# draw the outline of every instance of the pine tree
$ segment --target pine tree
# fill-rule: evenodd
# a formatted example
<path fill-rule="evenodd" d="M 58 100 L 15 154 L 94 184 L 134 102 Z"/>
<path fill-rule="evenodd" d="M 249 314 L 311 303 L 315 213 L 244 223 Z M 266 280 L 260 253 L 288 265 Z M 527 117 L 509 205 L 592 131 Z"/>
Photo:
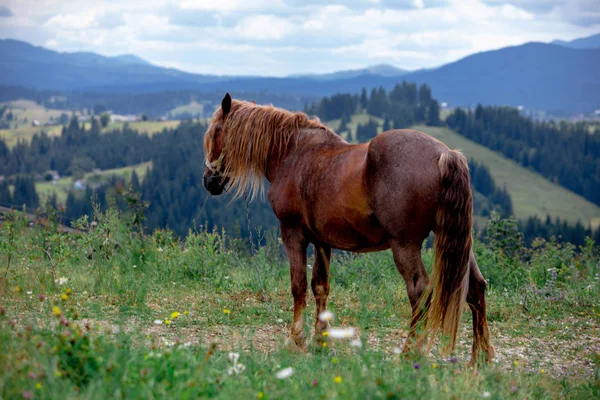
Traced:
<path fill-rule="evenodd" d="M 13 204 L 12 199 L 12 197 L 9 188 L 8 182 L 6 180 L 1 183 L 0 184 L 0 206 L 3 206 L 8 207 Z"/>
<path fill-rule="evenodd" d="M 363 87 L 361 91 L 360 102 L 360 106 L 362 110 L 367 109 L 368 103 L 367 91 L 366 88 Z"/>

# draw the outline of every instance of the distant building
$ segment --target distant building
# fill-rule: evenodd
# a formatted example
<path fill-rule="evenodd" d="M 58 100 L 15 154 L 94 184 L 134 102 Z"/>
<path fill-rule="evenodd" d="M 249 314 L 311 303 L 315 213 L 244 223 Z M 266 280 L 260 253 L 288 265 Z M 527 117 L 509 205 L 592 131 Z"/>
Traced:
<path fill-rule="evenodd" d="M 111 122 L 136 122 L 139 118 L 135 115 L 123 115 L 111 114 L 110 118 Z"/>
<path fill-rule="evenodd" d="M 73 187 L 76 190 L 81 191 L 85 191 L 87 187 L 87 184 L 85 180 L 83 179 L 79 179 L 74 182 Z"/>

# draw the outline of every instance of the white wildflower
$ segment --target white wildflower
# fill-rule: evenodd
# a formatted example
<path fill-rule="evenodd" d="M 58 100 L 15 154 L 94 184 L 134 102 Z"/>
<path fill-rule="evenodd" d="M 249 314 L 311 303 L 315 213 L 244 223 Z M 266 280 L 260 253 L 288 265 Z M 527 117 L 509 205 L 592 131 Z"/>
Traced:
<path fill-rule="evenodd" d="M 29 295 L 33 294 L 32 293 L 32 291 L 27 291 L 26 293 Z"/>
<path fill-rule="evenodd" d="M 276 373 L 276 378 L 281 379 L 285 379 L 290 377 L 293 375 L 294 371 L 292 367 L 288 367 L 281 370 Z"/>
<path fill-rule="evenodd" d="M 402 349 L 401 349 L 398 347 L 397 347 L 393 349 L 393 353 L 396 354 L 400 354 L 402 353 Z"/>
<path fill-rule="evenodd" d="M 137 265 L 133 265 L 132 268 L 135 268 L 133 269 L 137 268 Z"/>
<path fill-rule="evenodd" d="M 358 348 L 361 348 L 362 346 L 362 341 L 358 338 L 356 339 L 352 339 L 354 340 L 350 341 L 350 346 Z"/>
<path fill-rule="evenodd" d="M 229 359 L 232 362 L 233 366 L 228 368 L 227 372 L 229 376 L 230 375 L 239 374 L 245 370 L 245 366 L 243 364 L 239 363 L 238 362 L 239 357 L 239 353 L 235 353 L 231 352 L 227 354 Z"/>
<path fill-rule="evenodd" d="M 236 375 L 244 371 L 245 370 L 245 366 L 244 365 L 240 363 L 236 363 L 233 367 L 228 368 L 228 372 L 227 370 L 228 375 L 232 375 L 236 374 Z"/>
<path fill-rule="evenodd" d="M 156 319 L 152 322 L 156 325 L 162 325 L 163 323 L 163 321 L 159 319 Z"/>
<path fill-rule="evenodd" d="M 333 339 L 338 339 L 351 338 L 355 336 L 356 332 L 355 328 L 351 327 L 347 327 L 349 328 L 330 328 L 328 332 L 329 332 L 329 337 Z"/>
<path fill-rule="evenodd" d="M 239 358 L 239 353 L 236 353 L 230 352 L 228 355 L 229 360 L 234 364 L 236 364 Z"/>
<path fill-rule="evenodd" d="M 486 398 L 487 398 L 491 397 L 491 393 L 487 391 L 483 393 L 483 397 Z"/>
<path fill-rule="evenodd" d="M 159 247 L 158 250 L 158 252 L 163 252 L 163 251 L 162 247 Z"/>
<path fill-rule="evenodd" d="M 331 311 L 327 310 L 326 310 L 322 312 L 321 312 L 318 317 L 320 321 L 324 322 L 328 322 L 334 319 L 334 315 Z"/>
<path fill-rule="evenodd" d="M 63 285 L 67 283 L 68 282 L 68 278 L 62 277 L 61 277 L 57 279 L 56 278 L 54 282 L 60 285 Z"/>

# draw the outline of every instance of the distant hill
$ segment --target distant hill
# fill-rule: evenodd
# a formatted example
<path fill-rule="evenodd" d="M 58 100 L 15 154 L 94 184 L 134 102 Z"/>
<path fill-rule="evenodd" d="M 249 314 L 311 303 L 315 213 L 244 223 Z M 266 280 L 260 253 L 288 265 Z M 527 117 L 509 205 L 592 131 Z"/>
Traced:
<path fill-rule="evenodd" d="M 555 40 L 550 43 L 563 46 L 577 49 L 581 49 L 600 48 L 600 33 L 598 34 L 587 37 L 577 39 L 570 41 Z"/>
<path fill-rule="evenodd" d="M 104 92 L 140 93 L 180 90 L 208 92 L 267 93 L 274 97 L 282 94 L 306 98 L 317 98 L 341 92 L 358 92 L 363 88 L 383 87 L 389 89 L 402 80 L 429 84 L 435 97 L 451 106 L 472 106 L 478 104 L 523 106 L 528 109 L 533 109 L 571 113 L 590 112 L 600 107 L 600 49 L 576 49 L 554 44 L 532 43 L 475 54 L 434 69 L 408 72 L 386 65 L 381 65 L 359 70 L 343 71 L 327 74 L 284 77 L 242 77 L 193 74 L 152 65 L 134 56 L 105 57 L 92 53 L 60 53 L 14 40 L 0 40 L 0 85 L 18 85 L 40 89 L 73 90 Z"/>
<path fill-rule="evenodd" d="M 60 90 L 83 89 L 94 87 L 117 87 L 125 83 L 132 85 L 142 85 L 160 82 L 167 84 L 174 84 L 178 82 L 205 82 L 217 79 L 219 77 L 185 73 L 174 69 L 155 66 L 133 55 L 125 55 L 113 57 L 107 57 L 88 52 L 60 53 L 20 41 L 9 39 L 0 40 L 0 84 L 18 85 L 40 89 L 56 89 Z"/>
<path fill-rule="evenodd" d="M 298 74 L 289 76 L 292 78 L 306 78 L 323 81 L 344 79 L 353 78 L 363 75 L 371 75 L 387 77 L 398 77 L 407 74 L 409 71 L 397 68 L 387 64 L 380 64 L 365 68 L 320 74 Z"/>
<path fill-rule="evenodd" d="M 552 44 L 538 43 L 528 43 L 523 45 L 475 54 L 433 70 L 408 74 L 402 79 L 430 84 L 435 97 L 452 105 L 474 105 L 478 103 L 487 104 L 520 106 L 551 111 L 589 112 L 600 107 L 600 49 L 574 49 Z"/>

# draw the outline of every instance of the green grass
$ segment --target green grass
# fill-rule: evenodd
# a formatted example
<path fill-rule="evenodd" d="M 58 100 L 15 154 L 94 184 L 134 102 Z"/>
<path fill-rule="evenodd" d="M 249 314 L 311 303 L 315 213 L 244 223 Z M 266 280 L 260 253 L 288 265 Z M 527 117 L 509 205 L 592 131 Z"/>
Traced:
<path fill-rule="evenodd" d="M 59 178 L 55 183 L 49 182 L 36 182 L 36 191 L 40 199 L 44 199 L 55 193 L 59 203 L 65 204 L 66 199 L 69 191 L 72 188 L 74 181 L 72 177 Z M 85 178 L 100 181 L 105 177 L 112 176 L 118 176 L 122 177 L 126 180 L 129 180 L 134 169 L 141 180 L 145 175 L 147 168 L 152 166 L 152 162 L 146 162 L 137 165 L 119 168 L 105 170 L 98 173 L 89 173 L 85 175 Z"/>
<path fill-rule="evenodd" d="M 474 369 L 466 366 L 470 351 L 470 315 L 464 313 L 455 362 L 440 356 L 435 348 L 428 357 L 404 360 L 393 350 L 403 345 L 410 311 L 405 289 L 388 252 L 359 255 L 333 255 L 329 308 L 336 315 L 332 326 L 353 326 L 359 330 L 362 348 L 352 347 L 347 340 L 326 340 L 328 347 L 312 346 L 309 354 L 299 353 L 284 344 L 291 320 L 292 299 L 289 287 L 289 272 L 278 241 L 271 241 L 252 258 L 222 235 L 204 232 L 190 234 L 182 244 L 162 230 L 150 236 L 135 235 L 125 226 L 131 217 L 111 211 L 98 216 L 98 225 L 80 224 L 87 233 L 75 236 L 57 235 L 50 225 L 47 229 L 28 229 L 21 219 L 8 220 L 0 229 L 2 280 L 0 286 L 0 397 L 5 398 L 54 398 L 266 398 L 459 398 L 463 399 L 500 398 L 597 398 L 600 394 L 599 365 L 600 308 L 596 300 L 600 294 L 597 248 L 588 247 L 576 258 L 572 247 L 543 244 L 532 250 L 531 262 L 507 257 L 502 249 L 476 244 L 475 251 L 482 270 L 490 282 L 488 310 L 492 340 L 498 353 L 497 362 Z M 314 319 L 314 301 L 310 293 L 306 315 L 309 331 Z M 276 372 L 292 366 L 292 377 L 278 380 Z M 233 371 L 229 352 L 239 353 L 237 372 Z M 547 266 L 559 265 L 556 278 L 548 277 Z M 428 267 L 432 261 L 428 250 L 423 254 Z M 53 283 L 63 277 L 66 283 Z"/>
<path fill-rule="evenodd" d="M 515 217 L 520 218 L 525 218 L 536 215 L 543 219 L 549 214 L 554 218 L 559 217 L 574 223 L 579 219 L 586 225 L 590 224 L 594 227 L 600 226 L 600 208 L 582 197 L 549 181 L 539 174 L 527 169 L 495 152 L 464 137 L 449 129 L 440 127 L 416 126 L 415 129 L 425 132 L 437 138 L 451 148 L 461 150 L 466 156 L 486 165 L 489 169 L 497 185 L 506 186 L 512 198 Z"/>

